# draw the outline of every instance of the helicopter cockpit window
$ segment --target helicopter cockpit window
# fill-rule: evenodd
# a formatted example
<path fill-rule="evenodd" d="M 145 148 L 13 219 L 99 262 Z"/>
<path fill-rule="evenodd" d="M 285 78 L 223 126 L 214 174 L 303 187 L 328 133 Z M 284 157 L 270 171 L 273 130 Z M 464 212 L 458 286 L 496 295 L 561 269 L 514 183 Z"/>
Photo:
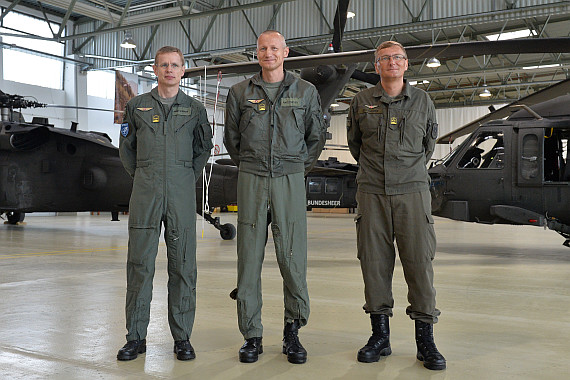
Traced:
<path fill-rule="evenodd" d="M 309 188 L 309 193 L 312 194 L 321 194 L 322 192 L 323 182 L 323 178 L 311 178 L 310 177 L 308 186 Z"/>
<path fill-rule="evenodd" d="M 502 132 L 481 132 L 475 139 L 464 153 L 458 164 L 458 167 L 464 169 L 504 169 L 505 156 L 503 134 Z"/>
<path fill-rule="evenodd" d="M 335 194 L 339 193 L 340 185 L 340 180 L 337 178 L 328 178 L 326 179 L 325 188 L 325 194 Z"/>

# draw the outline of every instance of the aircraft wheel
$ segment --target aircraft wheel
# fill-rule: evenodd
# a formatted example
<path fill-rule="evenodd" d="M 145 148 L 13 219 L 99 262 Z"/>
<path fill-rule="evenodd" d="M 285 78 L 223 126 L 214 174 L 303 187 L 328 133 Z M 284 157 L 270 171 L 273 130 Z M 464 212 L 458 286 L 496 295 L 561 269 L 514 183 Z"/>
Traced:
<path fill-rule="evenodd" d="M 223 240 L 231 240 L 235 238 L 236 234 L 236 229 L 234 225 L 229 223 L 226 223 L 220 227 L 220 236 L 221 236 Z"/>
<path fill-rule="evenodd" d="M 6 212 L 7 219 L 9 224 L 15 225 L 18 223 L 23 221 L 25 217 L 25 213 L 17 212 L 8 212 L 7 214 Z"/>

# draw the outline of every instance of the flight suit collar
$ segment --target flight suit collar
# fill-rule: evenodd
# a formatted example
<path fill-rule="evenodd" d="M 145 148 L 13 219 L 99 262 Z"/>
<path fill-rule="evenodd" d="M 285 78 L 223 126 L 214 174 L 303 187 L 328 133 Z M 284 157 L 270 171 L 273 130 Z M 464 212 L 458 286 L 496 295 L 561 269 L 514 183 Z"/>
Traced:
<path fill-rule="evenodd" d="M 183 98 L 188 95 L 186 95 L 183 91 L 179 89 L 175 99 L 173 105 L 178 104 L 183 104 Z M 158 87 L 154 87 L 150 92 L 151 95 L 156 101 L 161 102 L 161 100 L 160 96 L 158 92 Z"/>
<path fill-rule="evenodd" d="M 284 70 L 285 76 L 282 83 L 284 87 L 289 86 L 295 81 L 295 77 L 293 74 L 286 70 Z M 261 75 L 261 71 L 251 77 L 251 82 L 256 85 L 259 86 L 263 86 L 263 80 Z"/>
<path fill-rule="evenodd" d="M 404 86 L 402 92 L 398 95 L 394 97 L 390 97 L 385 91 L 382 86 L 380 81 L 375 85 L 374 90 L 372 95 L 376 98 L 380 98 L 379 100 L 385 103 L 388 103 L 395 100 L 398 100 L 410 97 L 410 87 L 406 79 L 404 79 Z"/>

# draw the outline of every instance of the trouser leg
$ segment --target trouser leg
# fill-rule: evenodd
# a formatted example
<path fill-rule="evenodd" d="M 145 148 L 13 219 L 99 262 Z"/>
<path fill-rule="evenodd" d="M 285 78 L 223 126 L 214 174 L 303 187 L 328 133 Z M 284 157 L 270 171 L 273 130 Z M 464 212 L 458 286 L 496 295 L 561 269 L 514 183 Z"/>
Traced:
<path fill-rule="evenodd" d="M 189 217 L 186 223 L 176 225 L 177 218 L 168 217 L 165 226 L 165 239 L 167 247 L 168 267 L 168 318 L 171 332 L 175 341 L 190 339 L 195 316 L 196 302 L 196 281 L 197 277 L 196 260 L 195 213 L 189 213 Z"/>
<path fill-rule="evenodd" d="M 358 214 L 356 218 L 357 244 L 358 256 L 361 266 L 365 288 L 365 304 L 363 308 L 367 313 L 393 315 L 392 311 L 394 303 L 392 292 L 392 280 L 395 260 L 394 233 L 392 225 L 392 212 L 388 196 L 361 192 L 357 192 Z"/>
<path fill-rule="evenodd" d="M 130 226 L 129 231 L 128 256 L 127 263 L 127 283 L 126 306 L 125 310 L 126 314 L 127 341 L 145 339 L 150 316 L 150 305 L 152 297 L 153 279 L 155 268 L 155 261 L 158 248 L 158 243 L 160 227 L 137 228 Z"/>
<path fill-rule="evenodd" d="M 431 212 L 429 191 L 393 196 L 394 224 L 395 233 L 399 254 L 408 288 L 408 297 L 409 305 L 405 312 L 414 320 L 420 320 L 427 323 L 436 323 L 440 312 L 436 307 L 436 293 L 433 283 L 433 271 L 432 262 L 435 255 L 436 239 Z"/>
<path fill-rule="evenodd" d="M 307 324 L 310 311 L 308 290 L 306 281 L 307 263 L 307 235 L 306 206 L 304 177 L 303 173 L 297 173 L 270 179 L 271 194 L 270 203 L 272 218 L 272 229 L 277 259 L 283 280 L 283 287 L 285 308 L 284 315 L 285 323 L 290 323 L 298 319 L 301 327 Z"/>
<path fill-rule="evenodd" d="M 267 237 L 267 207 L 269 178 L 255 175 L 248 173 L 240 172 L 238 178 L 238 217 L 237 240 L 238 271 L 237 288 L 237 302 L 238 324 L 240 331 L 245 339 L 263 336 L 263 328 L 261 320 L 262 297 L 261 286 L 261 272 L 264 255 L 265 242 Z"/>

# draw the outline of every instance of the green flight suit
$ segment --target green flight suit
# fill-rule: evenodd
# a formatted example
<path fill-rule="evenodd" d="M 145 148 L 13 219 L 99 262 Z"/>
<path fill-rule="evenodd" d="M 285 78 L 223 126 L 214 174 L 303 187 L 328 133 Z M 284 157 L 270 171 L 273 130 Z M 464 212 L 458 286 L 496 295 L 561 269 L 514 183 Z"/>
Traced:
<path fill-rule="evenodd" d="M 238 273 L 237 311 L 239 328 L 245 339 L 263 336 L 261 317 L 262 297 L 261 290 L 261 270 L 267 233 L 267 210 L 271 211 L 271 224 L 277 259 L 283 280 L 284 306 L 284 318 L 286 323 L 297 319 L 303 327 L 307 322 L 310 310 L 306 279 L 307 259 L 306 201 L 304 176 L 314 165 L 324 146 L 326 132 L 318 93 L 313 85 L 285 71 L 285 77 L 278 90 L 275 99 L 271 99 L 259 74 L 235 85 L 229 91 L 226 107 L 224 143 L 233 161 L 239 166 L 238 187 L 238 227 L 237 231 Z"/>
<path fill-rule="evenodd" d="M 134 180 L 129 209 L 129 239 L 127 267 L 126 324 L 128 332 L 127 340 L 145 339 L 149 320 L 155 262 L 162 222 L 164 226 L 164 236 L 167 248 L 168 268 L 168 319 L 174 341 L 190 339 L 194 320 L 196 297 L 196 208 L 195 183 L 207 161 L 212 147 L 212 133 L 205 108 L 197 101 L 180 91 L 169 109 L 162 104 L 156 88 L 150 92 L 136 97 L 128 102 L 121 130 L 120 145 L 120 156 L 125 168 Z"/>
<path fill-rule="evenodd" d="M 434 150 L 437 131 L 435 108 L 429 96 L 422 90 L 405 83 L 402 93 L 393 98 L 385 93 L 380 83 L 357 94 L 352 100 L 347 121 L 347 133 L 349 149 L 359 164 L 357 179 L 357 190 L 358 213 L 356 220 L 358 257 L 360 261 L 365 285 L 365 301 L 364 310 L 368 313 L 392 315 L 394 301 L 392 295 L 392 281 L 395 259 L 395 239 L 408 288 L 408 305 L 406 312 L 412 319 L 434 324 L 441 312 L 436 308 L 432 263 L 435 253 L 436 241 L 431 212 L 431 199 L 429 191 L 429 177 L 426 166 Z"/>

